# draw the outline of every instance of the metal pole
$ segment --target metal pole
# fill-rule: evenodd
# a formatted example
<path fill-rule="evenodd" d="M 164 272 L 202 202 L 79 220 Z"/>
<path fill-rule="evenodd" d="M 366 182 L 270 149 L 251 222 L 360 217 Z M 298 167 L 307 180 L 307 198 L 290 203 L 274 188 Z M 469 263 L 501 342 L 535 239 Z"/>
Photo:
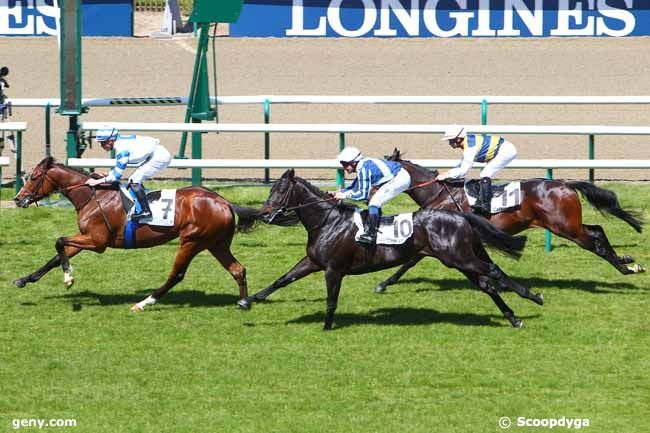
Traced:
<path fill-rule="evenodd" d="M 16 179 L 15 183 L 16 187 L 16 193 L 18 193 L 23 186 L 22 175 L 22 131 L 17 131 L 16 136 Z"/>
<path fill-rule="evenodd" d="M 589 160 L 593 160 L 595 155 L 595 138 L 593 134 L 592 134 L 590 135 L 589 136 L 589 157 L 588 155 Z M 589 170 L 589 182 L 593 183 L 595 178 L 594 174 L 595 170 L 592 168 L 590 169 Z"/>
<path fill-rule="evenodd" d="M 487 123 L 487 100 L 485 99 L 482 100 L 481 109 L 481 121 L 482 125 L 486 125 Z"/>
<path fill-rule="evenodd" d="M 51 154 L 51 104 L 48 102 L 45 108 L 45 156 L 50 158 Z"/>
<path fill-rule="evenodd" d="M 551 237 L 551 233 L 547 228 L 545 231 L 545 238 L 546 236 L 545 243 L 545 249 L 547 252 L 551 252 L 552 250 Z M 547 179 L 552 180 L 553 178 L 553 169 L 547 169 Z"/>
<path fill-rule="evenodd" d="M 267 161 L 270 157 L 270 134 L 268 131 L 264 133 L 264 157 Z M 269 125 L 270 119 L 270 102 L 268 98 L 264 102 L 264 123 Z M 266 184 L 270 183 L 270 172 L 269 168 L 264 168 L 264 181 Z"/>
<path fill-rule="evenodd" d="M 337 187 L 344 187 L 345 185 L 345 175 L 343 170 L 341 169 L 337 169 L 336 174 L 336 179 Z M 342 151 L 345 147 L 345 134 L 343 133 L 339 133 L 339 151 Z"/>

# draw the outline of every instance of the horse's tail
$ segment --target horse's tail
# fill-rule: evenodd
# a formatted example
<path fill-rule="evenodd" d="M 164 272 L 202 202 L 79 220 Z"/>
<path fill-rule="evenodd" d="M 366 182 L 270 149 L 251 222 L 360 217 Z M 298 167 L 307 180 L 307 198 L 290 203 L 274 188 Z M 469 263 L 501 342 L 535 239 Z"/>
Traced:
<path fill-rule="evenodd" d="M 513 258 L 518 259 L 521 257 L 523 249 L 527 240 L 526 236 L 513 236 L 500 230 L 482 218 L 470 213 L 462 213 L 463 217 L 468 221 L 474 231 L 484 243 L 504 253 Z"/>
<path fill-rule="evenodd" d="M 616 194 L 612 191 L 598 187 L 589 182 L 579 181 L 566 182 L 567 186 L 580 192 L 587 200 L 591 204 L 603 214 L 609 214 L 620 218 L 634 228 L 637 232 L 641 233 L 644 222 L 642 217 L 638 212 L 632 211 L 627 211 L 621 208 Z"/>
<path fill-rule="evenodd" d="M 235 205 L 231 203 L 230 206 L 234 213 L 238 216 L 238 220 L 237 224 L 236 229 L 241 232 L 249 232 L 254 228 L 257 221 L 261 220 L 262 214 L 260 210 L 252 208 Z"/>

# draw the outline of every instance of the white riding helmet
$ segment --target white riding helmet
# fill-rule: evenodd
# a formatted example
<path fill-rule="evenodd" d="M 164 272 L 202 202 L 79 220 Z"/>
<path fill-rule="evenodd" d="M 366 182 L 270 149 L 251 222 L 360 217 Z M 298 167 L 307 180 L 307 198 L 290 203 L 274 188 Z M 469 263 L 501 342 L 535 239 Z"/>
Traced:
<path fill-rule="evenodd" d="M 119 132 L 116 128 L 110 127 L 106 127 L 104 128 L 98 129 L 96 133 L 96 137 L 95 137 L 98 142 L 102 142 L 111 139 L 116 139 L 118 136 Z"/>
<path fill-rule="evenodd" d="M 344 163 L 348 164 L 354 162 L 358 162 L 362 157 L 360 150 L 355 147 L 345 147 L 339 154 L 337 158 L 340 163 Z"/>
<path fill-rule="evenodd" d="M 443 137 L 440 141 L 446 141 L 451 140 L 457 138 L 465 138 L 467 134 L 466 133 L 466 127 L 459 125 L 451 125 L 447 127 L 447 128 Z"/>

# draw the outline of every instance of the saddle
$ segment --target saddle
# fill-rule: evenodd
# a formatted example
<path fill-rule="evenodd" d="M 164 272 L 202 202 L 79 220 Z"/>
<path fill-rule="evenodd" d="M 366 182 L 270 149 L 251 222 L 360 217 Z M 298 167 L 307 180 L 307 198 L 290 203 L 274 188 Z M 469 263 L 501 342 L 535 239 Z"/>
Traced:
<path fill-rule="evenodd" d="M 402 245 L 412 237 L 413 229 L 412 213 L 405 213 L 396 215 L 380 216 L 379 227 L 377 233 L 376 245 Z M 359 236 L 363 233 L 367 225 L 368 211 L 358 209 L 354 215 L 354 222 L 358 229 L 355 238 L 357 241 Z"/>
<path fill-rule="evenodd" d="M 520 181 L 514 181 L 509 183 L 493 184 L 491 188 L 492 193 L 492 197 L 490 209 L 490 214 L 496 214 L 501 212 L 514 210 L 520 208 L 522 196 Z M 470 206 L 474 205 L 478 198 L 480 189 L 480 181 L 476 179 L 472 179 L 464 182 L 464 189 Z"/>
<path fill-rule="evenodd" d="M 168 227 L 174 225 L 175 213 L 175 199 L 176 189 L 166 189 L 157 191 L 148 191 L 146 194 L 152 213 L 152 218 L 139 220 L 137 224 L 143 225 L 164 226 Z M 120 185 L 120 195 L 125 213 L 130 222 L 130 215 L 135 211 L 140 211 L 140 207 L 131 190 L 127 190 L 126 186 Z"/>

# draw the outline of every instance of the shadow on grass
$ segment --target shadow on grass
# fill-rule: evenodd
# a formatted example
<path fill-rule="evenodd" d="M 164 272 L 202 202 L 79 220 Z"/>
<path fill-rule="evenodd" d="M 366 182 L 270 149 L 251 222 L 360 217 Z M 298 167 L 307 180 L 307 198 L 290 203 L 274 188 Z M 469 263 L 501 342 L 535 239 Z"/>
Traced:
<path fill-rule="evenodd" d="M 461 326 L 479 326 L 502 327 L 510 327 L 509 323 L 503 316 L 491 315 L 479 315 L 471 313 L 446 313 L 437 311 L 433 309 L 415 308 L 384 308 L 376 310 L 369 314 L 343 313 L 334 315 L 334 329 L 360 325 L 382 325 L 403 326 L 426 325 L 445 323 Z M 287 324 L 324 323 L 324 313 L 313 313 L 286 322 Z M 540 315 L 534 315 L 518 318 L 522 319 L 532 319 Z"/>
<path fill-rule="evenodd" d="M 176 292 L 171 291 L 158 302 L 163 305 L 173 305 L 181 307 L 234 307 L 239 297 L 231 294 L 208 294 L 204 292 L 196 290 L 180 290 Z M 96 293 L 91 291 L 86 291 L 50 297 L 53 298 L 63 298 L 87 306 L 93 306 L 130 305 L 140 301 L 150 294 L 154 290 L 142 290 L 134 293 L 130 293 L 126 294 L 122 293 L 114 294 Z"/>
<path fill-rule="evenodd" d="M 516 280 L 534 292 L 547 288 L 556 288 L 564 290 L 578 290 L 598 294 L 626 293 L 623 290 L 649 290 L 643 287 L 629 283 L 617 282 L 582 280 L 576 279 L 556 280 L 537 278 L 519 278 Z M 425 284 L 429 287 L 416 288 L 415 292 L 438 291 L 469 290 L 481 290 L 466 281 L 451 279 L 441 279 L 418 277 L 416 278 L 406 278 L 399 281 L 402 283 L 421 284 Z M 390 287 L 398 290 L 399 283 Z M 627 278 L 635 278 L 631 276 Z"/>

